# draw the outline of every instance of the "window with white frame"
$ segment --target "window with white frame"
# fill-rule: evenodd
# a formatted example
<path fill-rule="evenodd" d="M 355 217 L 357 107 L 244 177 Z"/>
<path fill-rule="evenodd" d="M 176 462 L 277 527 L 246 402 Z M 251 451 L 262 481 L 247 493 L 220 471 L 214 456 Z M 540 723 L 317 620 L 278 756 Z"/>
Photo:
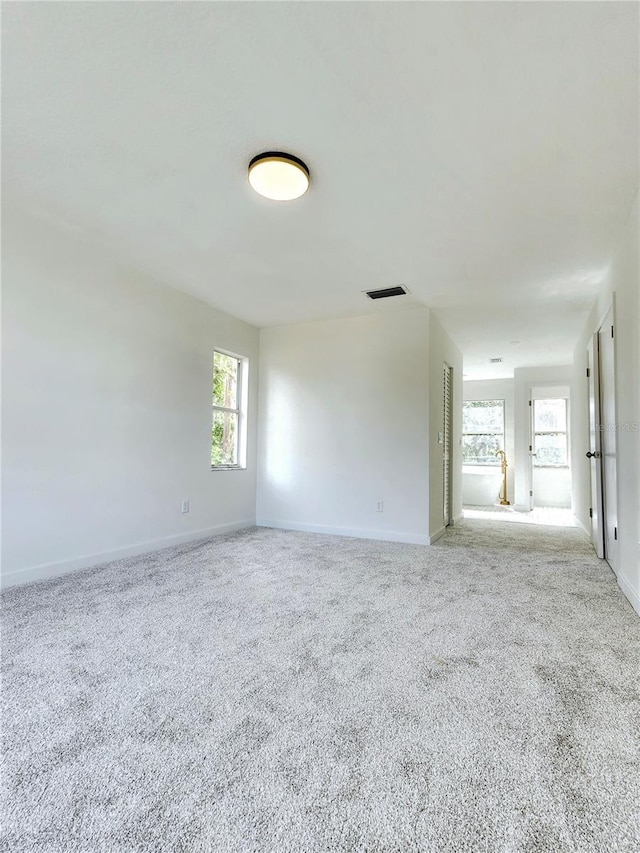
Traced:
<path fill-rule="evenodd" d="M 501 465 L 500 461 L 496 454 L 497 450 L 504 450 L 505 429 L 504 424 L 504 400 L 479 400 L 463 402 L 463 427 L 462 431 L 463 447 L 463 465 Z"/>
<path fill-rule="evenodd" d="M 534 430 L 533 463 L 534 467 L 557 468 L 568 466 L 567 400 L 563 398 L 533 399 L 533 424 Z"/>
<path fill-rule="evenodd" d="M 219 351 L 214 351 L 213 360 L 212 417 L 211 465 L 212 469 L 244 468 L 245 420 L 243 409 L 245 397 L 243 386 L 246 380 L 246 359 Z"/>

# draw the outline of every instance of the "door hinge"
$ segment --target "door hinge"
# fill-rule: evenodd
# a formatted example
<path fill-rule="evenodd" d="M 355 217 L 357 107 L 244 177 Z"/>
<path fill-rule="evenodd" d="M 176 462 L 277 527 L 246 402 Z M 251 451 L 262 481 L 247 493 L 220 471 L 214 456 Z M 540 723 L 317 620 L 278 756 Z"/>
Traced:
<path fill-rule="evenodd" d="M 529 492 L 529 496 L 532 497 L 533 497 L 533 492 L 531 489 Z"/>
<path fill-rule="evenodd" d="M 589 511 L 589 517 L 592 518 L 593 518 L 593 508 L 590 508 Z"/>
<path fill-rule="evenodd" d="M 532 452 L 532 445 L 529 445 L 529 452 Z"/>
<path fill-rule="evenodd" d="M 532 401 L 530 399 L 528 402 L 529 407 L 533 406 L 532 405 Z"/>
<path fill-rule="evenodd" d="M 617 540 L 618 538 L 617 531 L 617 527 L 618 526 L 614 527 L 614 539 Z"/>
<path fill-rule="evenodd" d="M 590 370 L 588 367 L 586 370 L 586 377 L 589 378 L 590 378 Z"/>
<path fill-rule="evenodd" d="M 614 327 L 612 324 L 611 329 L 611 338 L 614 338 Z"/>

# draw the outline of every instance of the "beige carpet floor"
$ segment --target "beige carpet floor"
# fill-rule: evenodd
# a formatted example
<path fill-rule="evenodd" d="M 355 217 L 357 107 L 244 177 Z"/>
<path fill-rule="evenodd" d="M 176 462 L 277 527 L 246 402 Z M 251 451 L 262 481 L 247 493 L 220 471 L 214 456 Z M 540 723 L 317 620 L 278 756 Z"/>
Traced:
<path fill-rule="evenodd" d="M 640 695 L 640 624 L 607 566 L 595 558 L 579 530 L 467 520 L 431 548 L 264 529 L 253 529 L 7 591 L 3 596 L 3 805 L 1 850 L 13 853 L 98 853 L 240 851 L 311 851 L 570 853 L 640 851 Z"/>

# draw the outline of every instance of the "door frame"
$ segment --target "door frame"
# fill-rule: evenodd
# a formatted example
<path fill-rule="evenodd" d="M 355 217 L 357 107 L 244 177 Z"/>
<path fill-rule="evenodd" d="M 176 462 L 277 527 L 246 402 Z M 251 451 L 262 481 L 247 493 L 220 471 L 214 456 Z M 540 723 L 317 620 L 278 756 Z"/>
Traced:
<path fill-rule="evenodd" d="M 595 429 L 595 441 L 589 434 L 589 451 L 598 454 L 590 459 L 590 494 L 592 531 L 591 540 L 598 557 L 605 559 L 616 574 L 615 562 L 610 562 L 615 548 L 607 548 L 607 508 L 604 481 L 604 460 L 602 450 L 603 389 L 601 379 L 600 336 L 610 313 L 613 332 L 613 379 L 612 386 L 614 416 L 617 423 L 617 353 L 615 329 L 616 325 L 616 302 L 614 294 L 602 313 L 587 347 L 587 360 L 592 352 L 594 373 L 593 378 L 594 399 L 592 404 L 591 393 L 591 376 L 587 376 L 589 416 L 591 420 L 591 408 L 593 404 L 596 418 Z M 617 456 L 616 455 L 615 470 L 615 506 L 617 514 L 618 498 Z M 588 371 L 592 367 L 588 361 Z"/>
<path fill-rule="evenodd" d="M 604 557 L 616 575 L 619 560 L 618 531 L 618 503 L 617 436 L 616 432 L 617 418 L 616 366 L 615 305 L 612 301 L 598 330 L 599 342 L 599 377 L 601 429 L 600 442 L 601 453 L 600 462 L 602 473 L 601 481 L 602 491 L 602 528 L 604 540 Z M 600 343 L 603 339 L 610 348 L 610 388 L 605 379 L 607 374 L 606 363 L 603 357 L 604 348 Z"/>
<path fill-rule="evenodd" d="M 452 525 L 454 521 L 453 516 L 453 473 L 452 469 L 453 455 L 453 413 L 454 391 L 453 385 L 454 379 L 453 367 L 444 361 L 443 366 L 443 445 L 442 449 L 443 461 L 443 522 L 445 527 Z M 448 421 L 447 418 L 447 383 L 449 396 L 448 403 Z M 448 377 L 448 384 L 445 378 Z"/>
<path fill-rule="evenodd" d="M 587 346 L 587 366 L 586 370 L 589 432 L 589 453 L 595 454 L 590 459 L 590 501 L 591 541 L 598 557 L 604 559 L 604 543 L 603 522 L 604 516 L 602 496 L 601 436 L 599 426 L 600 422 L 599 349 L 599 340 L 597 331 L 592 334 Z"/>
<path fill-rule="evenodd" d="M 526 471 L 528 498 L 528 508 L 531 512 L 535 507 L 534 482 L 534 458 L 535 436 L 534 409 L 534 389 L 566 387 L 567 391 L 566 401 L 567 407 L 566 413 L 567 419 L 567 446 L 569 465 L 572 481 L 573 475 L 571 461 L 572 435 L 571 424 L 571 409 L 572 405 L 571 398 L 571 381 L 568 379 L 564 381 L 548 380 L 534 383 L 527 387 L 528 427 L 528 462 Z"/>

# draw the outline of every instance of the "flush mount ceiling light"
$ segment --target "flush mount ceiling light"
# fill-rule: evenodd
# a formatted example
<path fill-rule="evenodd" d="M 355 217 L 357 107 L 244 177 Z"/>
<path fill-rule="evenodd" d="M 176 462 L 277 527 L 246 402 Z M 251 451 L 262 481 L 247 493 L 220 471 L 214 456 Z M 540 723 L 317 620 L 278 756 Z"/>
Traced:
<path fill-rule="evenodd" d="M 295 156 L 282 152 L 271 151 L 256 156 L 249 163 L 248 175 L 249 183 L 255 191 L 266 198 L 278 201 L 285 201 L 297 199 L 307 191 L 310 181 L 310 174 L 308 168 L 304 162 Z"/>

